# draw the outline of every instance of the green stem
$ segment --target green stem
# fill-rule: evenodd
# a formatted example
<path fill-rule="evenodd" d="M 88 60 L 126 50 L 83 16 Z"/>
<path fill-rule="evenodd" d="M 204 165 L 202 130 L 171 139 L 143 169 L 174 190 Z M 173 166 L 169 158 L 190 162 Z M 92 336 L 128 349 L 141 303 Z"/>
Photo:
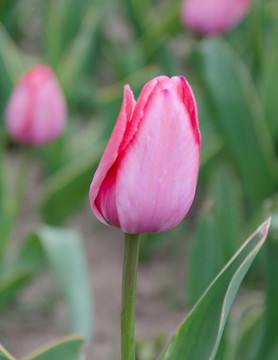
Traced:
<path fill-rule="evenodd" d="M 121 344 L 122 360 L 135 360 L 135 341 L 134 330 L 135 316 L 136 294 L 136 289 L 137 269 L 138 265 L 139 243 L 139 238 L 140 234 L 125 234 L 125 249 L 123 269 L 122 290 L 122 302 L 121 325 Z"/>

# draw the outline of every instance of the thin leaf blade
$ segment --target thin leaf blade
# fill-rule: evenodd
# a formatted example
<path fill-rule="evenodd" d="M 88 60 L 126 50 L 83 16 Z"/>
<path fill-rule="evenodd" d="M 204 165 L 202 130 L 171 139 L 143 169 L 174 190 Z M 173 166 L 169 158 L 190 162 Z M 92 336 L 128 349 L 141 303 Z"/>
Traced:
<path fill-rule="evenodd" d="M 219 274 L 201 298 L 177 331 L 166 350 L 162 355 L 161 360 L 179 360 L 183 359 L 198 360 L 214 360 L 228 315 L 233 301 L 241 282 L 257 254 L 261 248 L 266 238 L 271 220 L 269 219 L 259 227 L 242 246 L 230 261 Z"/>
<path fill-rule="evenodd" d="M 83 341 L 82 337 L 76 336 L 72 336 L 62 339 L 31 354 L 24 358 L 23 360 L 80 360 L 80 354 L 82 349 Z"/>
<path fill-rule="evenodd" d="M 16 359 L 12 357 L 0 343 L 0 360 L 14 360 Z"/>

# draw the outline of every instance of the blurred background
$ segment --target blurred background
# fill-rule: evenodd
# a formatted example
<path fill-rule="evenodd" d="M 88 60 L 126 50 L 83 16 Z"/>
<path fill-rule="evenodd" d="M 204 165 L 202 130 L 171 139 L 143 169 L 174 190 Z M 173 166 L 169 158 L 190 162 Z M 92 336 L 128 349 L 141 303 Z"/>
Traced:
<path fill-rule="evenodd" d="M 219 351 L 218 360 L 233 359 L 250 360 L 277 359 L 278 339 L 278 126 L 278 0 L 254 0 L 244 18 L 232 28 L 217 34 L 195 33 L 182 20 L 182 0 L 0 0 L 0 228 L 0 342 L 16 356 L 21 356 L 58 337 L 73 332 L 79 332 L 86 336 L 89 359 L 118 359 L 123 241 L 121 232 L 98 223 L 91 212 L 87 196 L 90 183 L 119 113 L 125 84 L 130 84 L 136 98 L 146 82 L 158 75 L 184 75 L 191 84 L 197 101 L 202 139 L 201 167 L 195 201 L 187 217 L 177 228 L 162 234 L 144 235 L 141 242 L 138 281 L 137 315 L 138 360 L 154 360 L 176 328 L 202 293 L 251 232 L 271 214 L 273 219 L 269 241 L 251 269 L 235 303 Z M 4 121 L 5 109 L 13 88 L 22 74 L 32 66 L 41 63 L 51 66 L 65 94 L 68 108 L 68 122 L 66 131 L 59 139 L 46 146 L 30 149 L 17 144 L 8 136 Z M 29 156 L 27 165 L 25 154 L 28 150 Z"/>

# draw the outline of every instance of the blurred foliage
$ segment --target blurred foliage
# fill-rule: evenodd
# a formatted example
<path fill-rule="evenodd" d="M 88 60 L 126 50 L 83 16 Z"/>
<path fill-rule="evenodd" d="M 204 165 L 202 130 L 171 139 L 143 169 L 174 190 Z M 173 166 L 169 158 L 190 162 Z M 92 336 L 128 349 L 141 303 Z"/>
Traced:
<path fill-rule="evenodd" d="M 72 312 L 81 310 L 73 295 L 61 269 L 57 265 L 60 261 L 51 257 L 54 252 L 36 230 L 23 241 L 18 253 L 10 253 L 11 229 L 18 218 L 15 206 L 17 189 L 11 189 L 6 155 L 12 147 L 21 156 L 22 149 L 11 143 L 3 126 L 5 107 L 13 87 L 22 73 L 37 62 L 44 62 L 52 66 L 66 94 L 69 111 L 69 125 L 66 133 L 56 142 L 32 153 L 44 164 L 42 192 L 38 199 L 41 222 L 60 226 L 87 201 L 90 182 L 119 113 L 124 83 L 129 83 L 136 97 L 147 81 L 161 73 L 170 76 L 177 74 L 187 76 L 197 98 L 202 136 L 201 166 L 196 203 L 186 221 L 170 233 L 152 236 L 146 235 L 142 242 L 142 260 L 151 257 L 156 251 L 192 238 L 191 251 L 189 257 L 187 298 L 192 305 L 237 249 L 250 229 L 271 214 L 274 223 L 270 230 L 272 242 L 260 260 L 263 266 L 256 266 L 252 287 L 257 287 L 256 279 L 264 279 L 266 286 L 265 310 L 245 323 L 245 328 L 238 332 L 243 339 L 236 341 L 243 360 L 275 359 L 278 345 L 277 280 L 278 187 L 278 101 L 278 7 L 277 0 L 254 0 L 251 11 L 238 27 L 228 34 L 212 38 L 201 38 L 182 27 L 180 19 L 181 0 L 79 0 L 52 0 L 46 1 L 24 0 L 1 0 L 0 5 L 0 242 L 0 305 L 3 306 L 14 297 L 19 289 L 42 269 L 42 265 L 48 261 Z M 61 249 L 68 236 L 77 238 L 71 246 L 69 241 L 68 255 L 73 257 L 80 276 L 85 282 L 81 291 L 86 298 L 86 269 L 79 236 L 66 232 L 57 241 L 57 253 L 62 253 Z M 88 338 L 91 331 L 85 319 L 83 326 L 75 323 L 74 327 Z M 255 343 L 260 358 L 256 358 L 252 349 Z M 61 262 L 69 261 L 61 254 Z M 84 318 L 85 311 L 79 316 Z"/>

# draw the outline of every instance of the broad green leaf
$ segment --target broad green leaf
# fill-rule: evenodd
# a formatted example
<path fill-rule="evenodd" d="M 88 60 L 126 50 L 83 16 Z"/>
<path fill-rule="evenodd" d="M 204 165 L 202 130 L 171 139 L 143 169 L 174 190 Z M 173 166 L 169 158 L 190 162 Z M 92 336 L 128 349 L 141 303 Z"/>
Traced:
<path fill-rule="evenodd" d="M 82 335 L 88 342 L 91 338 L 93 329 L 93 320 L 92 300 L 89 283 L 88 272 L 82 241 L 78 233 L 48 226 L 42 226 L 38 231 L 38 235 L 41 241 L 44 250 L 52 271 L 61 291 L 66 299 L 68 305 L 72 328 L 74 332 Z"/>
<path fill-rule="evenodd" d="M 72 162 L 64 167 L 49 178 L 46 184 L 41 204 L 41 209 L 46 222 L 56 225 L 60 223 L 83 203 L 84 198 L 88 197 L 89 187 L 105 146 L 100 144 L 98 148 L 93 149 L 83 156 L 73 160 Z"/>
<path fill-rule="evenodd" d="M 188 299 L 190 305 L 194 305 L 211 282 L 220 270 L 223 263 L 219 246 L 219 242 L 217 238 L 217 228 L 213 216 L 206 212 L 201 212 L 196 225 L 194 237 L 189 259 L 188 278 Z"/>
<path fill-rule="evenodd" d="M 160 360 L 179 360 L 183 359 L 190 360 L 214 360 L 227 318 L 235 296 L 244 277 L 249 268 L 263 244 L 267 235 L 270 223 L 269 219 L 259 227 L 242 246 L 234 256 L 214 280 L 177 331 L 172 340 L 163 354 Z"/>
<path fill-rule="evenodd" d="M 4 348 L 0 343 L 0 360 L 15 360 Z"/>
<path fill-rule="evenodd" d="M 70 336 L 43 348 L 23 358 L 23 360 L 79 360 L 82 349 L 83 340 L 82 337 L 76 336 Z"/>
<path fill-rule="evenodd" d="M 271 195 L 276 186 L 277 180 L 277 162 L 271 137 L 264 116 L 262 106 L 247 68 L 244 65 L 228 46 L 227 44 L 220 40 L 208 40 L 203 42 L 199 52 L 195 60 L 199 60 L 199 66 L 200 78 L 206 93 L 206 97 L 213 112 L 215 121 L 224 140 L 227 148 L 241 175 L 245 191 L 249 198 L 251 204 L 256 205 L 262 201 L 265 197 Z"/>

